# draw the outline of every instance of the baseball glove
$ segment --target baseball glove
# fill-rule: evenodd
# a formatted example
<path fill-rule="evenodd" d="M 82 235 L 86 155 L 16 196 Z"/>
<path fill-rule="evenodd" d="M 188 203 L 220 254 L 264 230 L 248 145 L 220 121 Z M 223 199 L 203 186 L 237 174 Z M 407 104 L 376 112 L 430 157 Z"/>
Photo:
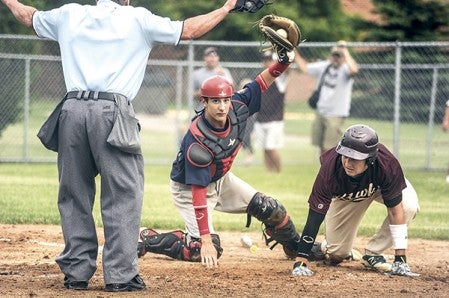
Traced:
<path fill-rule="evenodd" d="M 273 0 L 237 0 L 235 7 L 230 11 L 233 12 L 243 12 L 254 13 L 261 9 L 264 5 L 271 4 L 275 1 Z"/>
<path fill-rule="evenodd" d="M 300 42 L 301 38 L 301 33 L 299 28 L 297 24 L 292 20 L 288 18 L 274 15 L 267 15 L 259 20 L 258 24 L 259 30 L 265 39 L 265 41 L 269 41 L 273 46 L 277 53 L 282 52 L 289 52 L 296 48 Z"/>

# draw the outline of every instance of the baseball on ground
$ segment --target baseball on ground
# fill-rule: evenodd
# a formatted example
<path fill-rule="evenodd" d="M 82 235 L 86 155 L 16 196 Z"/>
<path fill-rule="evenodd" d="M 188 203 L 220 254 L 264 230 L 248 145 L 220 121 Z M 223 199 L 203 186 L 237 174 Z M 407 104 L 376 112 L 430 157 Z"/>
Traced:
<path fill-rule="evenodd" d="M 276 32 L 281 36 L 284 38 L 287 38 L 288 34 L 286 30 L 282 29 L 278 29 Z"/>

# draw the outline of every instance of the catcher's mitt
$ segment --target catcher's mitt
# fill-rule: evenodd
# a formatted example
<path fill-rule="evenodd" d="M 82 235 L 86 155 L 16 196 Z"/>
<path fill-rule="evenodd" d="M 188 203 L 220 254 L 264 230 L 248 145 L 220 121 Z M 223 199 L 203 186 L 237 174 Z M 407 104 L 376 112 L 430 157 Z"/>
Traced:
<path fill-rule="evenodd" d="M 273 0 L 237 0 L 235 7 L 230 11 L 233 12 L 243 12 L 254 13 L 261 9 L 264 5 L 271 4 L 275 1 Z"/>
<path fill-rule="evenodd" d="M 264 37 L 266 41 L 269 41 L 273 46 L 277 53 L 282 52 L 289 52 L 297 47 L 301 40 L 301 33 L 299 28 L 297 24 L 292 20 L 288 18 L 274 15 L 267 15 L 260 19 L 258 23 L 259 30 Z"/>

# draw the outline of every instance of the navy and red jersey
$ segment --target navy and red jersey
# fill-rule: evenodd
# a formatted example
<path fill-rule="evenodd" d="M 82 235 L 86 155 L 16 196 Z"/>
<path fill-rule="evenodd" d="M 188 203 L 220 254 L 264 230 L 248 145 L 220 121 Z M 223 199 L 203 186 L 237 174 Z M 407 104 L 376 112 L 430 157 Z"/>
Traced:
<path fill-rule="evenodd" d="M 206 186 L 222 177 L 229 171 L 240 148 L 241 144 L 236 143 L 233 150 L 227 154 L 225 158 L 218 160 L 214 159 L 210 165 L 204 166 L 200 166 L 191 161 L 188 157 L 188 149 L 192 148 L 192 144 L 199 143 L 198 137 L 193 136 L 191 128 L 189 129 L 182 140 L 178 154 L 172 166 L 170 177 L 173 181 L 189 185 L 193 185 Z M 234 93 L 231 99 L 231 107 L 228 114 L 234 113 L 234 115 L 229 115 L 226 127 L 221 130 L 214 128 L 208 123 L 203 114 L 199 115 L 207 130 L 217 137 L 218 140 L 224 140 L 231 131 L 231 123 L 230 118 L 238 117 L 240 122 L 244 125 L 248 117 L 260 110 L 261 100 L 261 90 L 259 84 L 255 80 L 245 85 L 244 89 Z M 235 107 L 246 105 L 248 112 L 243 120 L 241 115 L 236 115 Z M 244 129 L 238 133 L 237 138 L 229 140 L 232 142 L 240 142 L 245 132 Z M 206 146 L 202 141 L 201 146 Z"/>
<path fill-rule="evenodd" d="M 311 209 L 321 214 L 326 214 L 332 199 L 337 199 L 354 202 L 359 202 L 372 196 L 375 192 L 380 191 L 385 205 L 392 207 L 400 202 L 402 191 L 406 186 L 404 175 L 399 162 L 391 152 L 384 145 L 379 144 L 378 156 L 376 160 L 360 177 L 352 178 L 345 173 L 341 160 L 341 156 L 336 152 L 335 147 L 323 153 L 320 158 L 321 167 L 314 183 L 311 194 L 308 201 Z"/>

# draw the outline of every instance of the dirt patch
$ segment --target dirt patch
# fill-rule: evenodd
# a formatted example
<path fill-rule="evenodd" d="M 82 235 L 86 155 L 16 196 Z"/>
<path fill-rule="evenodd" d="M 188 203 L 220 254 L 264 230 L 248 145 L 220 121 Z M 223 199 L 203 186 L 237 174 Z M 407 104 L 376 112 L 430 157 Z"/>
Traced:
<path fill-rule="evenodd" d="M 422 276 L 416 278 L 394 277 L 367 270 L 357 261 L 346 262 L 336 267 L 328 267 L 314 261 L 311 266 L 317 273 L 311 277 L 290 277 L 293 262 L 286 259 L 280 245 L 271 250 L 266 248 L 260 234 L 247 233 L 259 247 L 258 253 L 252 253 L 240 243 L 241 233 L 222 232 L 220 235 L 224 249 L 219 268 L 207 270 L 199 264 L 173 260 L 161 255 L 147 254 L 139 260 L 140 273 L 147 285 L 145 292 L 129 293 L 126 297 L 156 296 L 161 297 L 348 297 L 352 296 L 365 297 L 383 296 L 394 297 L 446 297 L 449 290 L 449 242 L 414 239 L 409 240 L 409 250 L 408 257 L 411 268 Z M 63 240 L 60 226 L 28 225 L 0 225 L 0 296 L 58 297 L 63 296 L 109 297 L 110 293 L 103 291 L 103 273 L 101 267 L 101 253 L 98 262 L 98 270 L 90 282 L 88 291 L 68 291 L 63 286 L 63 275 L 54 261 L 63 248 Z M 362 249 L 366 239 L 359 238 L 355 247 Z M 97 235 L 103 235 L 100 228 Z"/>

